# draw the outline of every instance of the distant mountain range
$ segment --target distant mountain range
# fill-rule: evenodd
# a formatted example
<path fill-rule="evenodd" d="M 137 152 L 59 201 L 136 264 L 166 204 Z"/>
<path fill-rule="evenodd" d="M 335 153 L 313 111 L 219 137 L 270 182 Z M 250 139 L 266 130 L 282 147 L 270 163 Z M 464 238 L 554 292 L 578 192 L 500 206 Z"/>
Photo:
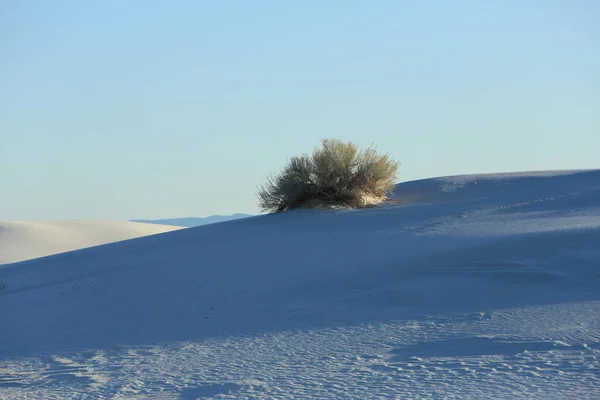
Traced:
<path fill-rule="evenodd" d="M 166 225 L 186 227 L 192 227 L 222 222 L 244 218 L 253 216 L 249 214 L 243 214 L 237 213 L 232 215 L 215 215 L 201 218 L 197 217 L 191 217 L 167 219 L 158 219 L 154 220 L 138 219 L 132 220 L 132 222 L 136 222 L 157 224 Z"/>

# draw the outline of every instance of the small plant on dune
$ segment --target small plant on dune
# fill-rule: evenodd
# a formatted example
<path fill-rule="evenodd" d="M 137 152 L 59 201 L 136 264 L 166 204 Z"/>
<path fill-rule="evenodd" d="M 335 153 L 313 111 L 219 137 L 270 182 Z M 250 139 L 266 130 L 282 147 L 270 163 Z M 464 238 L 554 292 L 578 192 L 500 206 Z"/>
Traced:
<path fill-rule="evenodd" d="M 359 150 L 355 144 L 335 139 L 323 139 L 320 147 L 315 149 L 311 154 L 292 157 L 285 168 L 279 173 L 268 178 L 266 184 L 259 189 L 259 206 L 264 212 L 278 213 L 302 207 L 331 207 L 336 206 L 356 208 L 376 205 L 386 200 L 388 195 L 395 187 L 398 169 L 400 164 L 386 155 L 379 154 L 374 148 Z"/>

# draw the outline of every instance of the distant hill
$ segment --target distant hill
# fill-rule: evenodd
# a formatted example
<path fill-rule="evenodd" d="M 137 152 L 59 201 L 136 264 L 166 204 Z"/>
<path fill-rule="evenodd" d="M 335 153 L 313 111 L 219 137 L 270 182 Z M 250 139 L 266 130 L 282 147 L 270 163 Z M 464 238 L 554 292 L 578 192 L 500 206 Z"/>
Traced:
<path fill-rule="evenodd" d="M 0 265 L 17 262 L 100 245 L 183 229 L 178 226 L 153 225 L 121 221 L 0 221 Z"/>
<path fill-rule="evenodd" d="M 150 220 L 140 219 L 132 220 L 132 222 L 136 222 L 166 225 L 186 227 L 191 227 L 204 225 L 244 218 L 253 216 L 249 214 L 243 214 L 237 213 L 232 215 L 215 215 L 201 218 L 197 217 L 188 217 L 182 218 L 164 219 Z"/>

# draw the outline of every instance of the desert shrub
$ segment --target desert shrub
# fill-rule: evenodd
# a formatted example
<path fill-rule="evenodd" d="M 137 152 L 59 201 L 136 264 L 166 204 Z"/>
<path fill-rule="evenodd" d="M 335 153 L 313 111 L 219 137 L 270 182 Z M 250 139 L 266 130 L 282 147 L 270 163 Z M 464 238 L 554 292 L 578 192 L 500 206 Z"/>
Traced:
<path fill-rule="evenodd" d="M 323 139 L 320 147 L 313 150 L 312 154 L 292 157 L 281 172 L 268 178 L 266 184 L 259 189 L 258 195 L 260 208 L 266 212 L 277 213 L 301 207 L 324 207 L 339 206 L 356 208 L 376 205 L 386 200 L 388 195 L 395 185 L 399 164 L 387 155 L 381 155 L 372 147 L 360 151 L 352 142 L 345 142 L 335 139 Z"/>

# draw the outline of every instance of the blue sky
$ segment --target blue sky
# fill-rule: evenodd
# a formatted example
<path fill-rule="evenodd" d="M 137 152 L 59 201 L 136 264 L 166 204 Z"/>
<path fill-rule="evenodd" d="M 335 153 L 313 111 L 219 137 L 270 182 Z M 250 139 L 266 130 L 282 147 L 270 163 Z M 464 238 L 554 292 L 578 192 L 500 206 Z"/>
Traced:
<path fill-rule="evenodd" d="M 106 219 L 163 218 L 257 211 L 256 189 L 267 175 L 280 169 L 290 156 L 310 151 L 322 137 L 339 137 L 388 152 L 402 163 L 400 181 L 463 173 L 600 167 L 600 2 L 592 0 L 416 1 L 197 1 L 38 1 L 2 0 L 0 10 L 0 219 Z"/>

